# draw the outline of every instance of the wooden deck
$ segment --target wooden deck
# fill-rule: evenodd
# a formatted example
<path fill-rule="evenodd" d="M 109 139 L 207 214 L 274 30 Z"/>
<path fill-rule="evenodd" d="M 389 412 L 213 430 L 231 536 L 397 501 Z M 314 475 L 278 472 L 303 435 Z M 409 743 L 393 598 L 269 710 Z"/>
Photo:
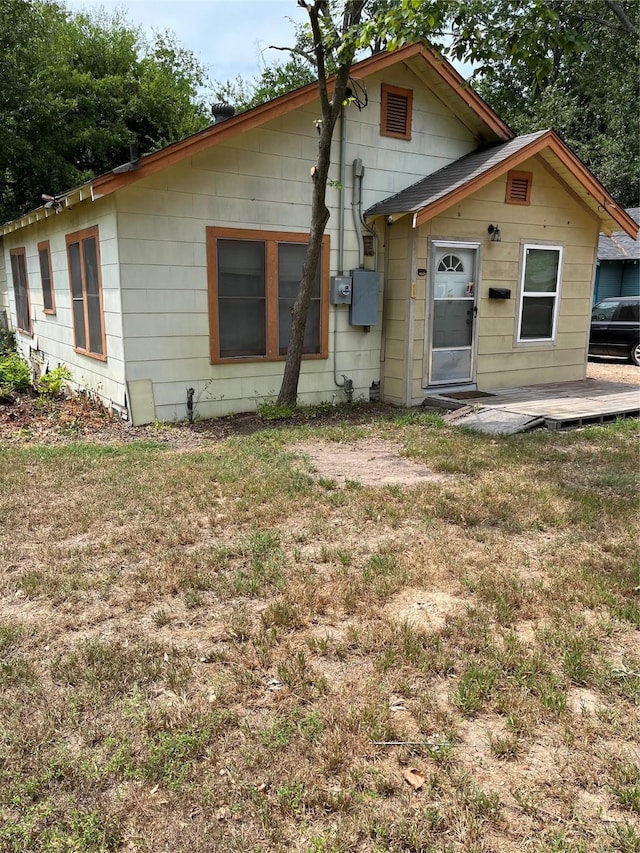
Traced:
<path fill-rule="evenodd" d="M 639 382 L 635 385 L 591 379 L 580 381 L 518 387 L 474 396 L 465 394 L 464 400 L 448 398 L 444 394 L 430 399 L 448 401 L 459 407 L 462 402 L 464 407 L 475 413 L 481 410 L 499 419 L 499 412 L 505 412 L 505 421 L 516 415 L 527 416 L 533 425 L 543 425 L 550 429 L 562 429 L 593 423 L 601 423 L 627 417 L 640 417 L 640 375 Z M 461 411 L 457 421 L 462 425 L 466 420 Z"/>

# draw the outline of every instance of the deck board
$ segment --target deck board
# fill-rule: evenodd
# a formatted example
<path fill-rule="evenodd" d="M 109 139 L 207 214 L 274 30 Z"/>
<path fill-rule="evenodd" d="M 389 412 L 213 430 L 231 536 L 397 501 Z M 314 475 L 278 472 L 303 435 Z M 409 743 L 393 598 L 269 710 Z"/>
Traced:
<path fill-rule="evenodd" d="M 465 404 L 474 408 L 476 412 L 496 410 L 507 413 L 541 419 L 548 428 L 558 429 L 613 420 L 619 417 L 640 417 L 640 378 L 637 385 L 590 379 L 573 382 L 551 383 L 544 385 L 534 385 L 496 391 L 492 392 L 492 396 L 465 397 Z M 465 425 L 465 416 L 456 421 L 461 425 Z M 446 400 L 446 394 L 441 394 L 441 399 Z"/>

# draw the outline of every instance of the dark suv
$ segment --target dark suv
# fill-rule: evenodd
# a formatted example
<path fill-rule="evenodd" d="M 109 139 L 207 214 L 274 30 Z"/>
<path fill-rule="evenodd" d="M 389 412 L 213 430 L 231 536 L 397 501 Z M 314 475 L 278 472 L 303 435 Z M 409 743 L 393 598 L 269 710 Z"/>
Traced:
<path fill-rule="evenodd" d="M 598 355 L 628 357 L 634 365 L 640 366 L 640 297 L 611 297 L 603 300 L 595 305 L 592 310 L 589 346 L 589 354 Z"/>

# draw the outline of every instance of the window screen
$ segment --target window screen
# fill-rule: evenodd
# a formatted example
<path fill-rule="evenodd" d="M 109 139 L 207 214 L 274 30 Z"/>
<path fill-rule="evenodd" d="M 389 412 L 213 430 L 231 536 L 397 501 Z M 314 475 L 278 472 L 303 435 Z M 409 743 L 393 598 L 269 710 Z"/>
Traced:
<path fill-rule="evenodd" d="M 54 291 L 51 268 L 50 246 L 48 242 L 38 244 L 39 265 L 41 277 L 43 300 L 43 305 L 45 313 L 55 313 L 55 304 Z"/>
<path fill-rule="evenodd" d="M 217 244 L 218 260 L 218 302 L 220 357 L 266 356 L 266 333 L 265 243 L 259 242 L 232 240 L 219 240 Z"/>
<path fill-rule="evenodd" d="M 207 232 L 211 359 L 214 363 L 223 360 L 277 360 L 286 356 L 291 334 L 292 311 L 299 288 L 307 249 L 307 235 L 210 227 Z M 326 236 L 323 241 L 321 259 L 313 285 L 303 344 L 303 355 L 326 357 L 328 344 L 327 326 L 329 242 Z"/>
<path fill-rule="evenodd" d="M 522 285 L 519 331 L 518 339 L 522 341 L 527 340 L 552 340 L 555 335 L 555 323 L 557 315 L 561 248 L 545 248 L 525 246 L 525 252 Z"/>
<path fill-rule="evenodd" d="M 96 227 L 76 234 L 68 235 L 66 239 L 70 281 L 75 348 L 84 354 L 102 358 L 106 357 L 105 344 L 101 275 L 99 259 L 98 231 Z"/>
<path fill-rule="evenodd" d="M 22 331 L 31 334 L 30 301 L 27 274 L 25 249 L 19 249 L 11 251 L 10 255 L 16 308 L 16 320 L 17 328 Z"/>

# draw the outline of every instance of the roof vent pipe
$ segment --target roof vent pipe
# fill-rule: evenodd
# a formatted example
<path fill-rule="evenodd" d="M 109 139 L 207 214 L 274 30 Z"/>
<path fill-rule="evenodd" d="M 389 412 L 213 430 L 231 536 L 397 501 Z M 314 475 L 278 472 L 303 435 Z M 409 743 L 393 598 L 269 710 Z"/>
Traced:
<path fill-rule="evenodd" d="M 214 123 L 218 124 L 234 116 L 235 112 L 235 108 L 230 104 L 223 102 L 219 102 L 211 104 L 211 112 L 214 118 Z"/>

